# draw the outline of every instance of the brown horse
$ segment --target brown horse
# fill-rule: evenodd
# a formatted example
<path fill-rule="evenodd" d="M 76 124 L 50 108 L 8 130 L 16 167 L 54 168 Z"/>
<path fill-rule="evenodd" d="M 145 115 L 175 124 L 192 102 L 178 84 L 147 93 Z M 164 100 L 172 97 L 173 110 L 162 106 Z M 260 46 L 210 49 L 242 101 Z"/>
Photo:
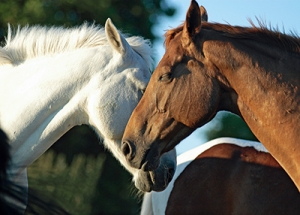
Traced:
<path fill-rule="evenodd" d="M 144 215 L 152 214 L 159 215 L 188 214 L 207 215 L 230 215 L 234 214 L 253 215 L 300 215 L 300 195 L 295 185 L 286 173 L 275 160 L 265 149 L 259 142 L 248 141 L 232 138 L 218 138 L 197 147 L 178 156 L 178 166 L 173 179 L 167 188 L 162 192 L 145 193 L 141 214 Z"/>
<path fill-rule="evenodd" d="M 183 25 L 171 30 L 166 33 L 166 52 L 154 72 L 142 98 L 133 112 L 125 130 L 122 143 L 122 149 L 132 167 L 148 170 L 154 170 L 159 164 L 161 155 L 172 148 L 196 129 L 211 120 L 219 110 L 229 111 L 242 117 L 256 136 L 265 146 L 290 176 L 300 190 L 300 89 L 300 39 L 294 36 L 290 36 L 274 30 L 269 30 L 265 26 L 239 27 L 215 23 L 201 22 L 201 16 L 198 4 L 192 0 Z"/>

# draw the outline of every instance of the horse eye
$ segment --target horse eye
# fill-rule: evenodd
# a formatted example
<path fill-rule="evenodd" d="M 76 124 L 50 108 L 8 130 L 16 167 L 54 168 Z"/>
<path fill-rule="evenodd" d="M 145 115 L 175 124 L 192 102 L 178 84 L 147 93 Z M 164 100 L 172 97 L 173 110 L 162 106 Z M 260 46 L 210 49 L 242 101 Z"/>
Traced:
<path fill-rule="evenodd" d="M 159 80 L 163 82 L 170 81 L 172 76 L 173 75 L 169 72 L 167 73 L 166 73 L 161 76 L 160 76 Z"/>

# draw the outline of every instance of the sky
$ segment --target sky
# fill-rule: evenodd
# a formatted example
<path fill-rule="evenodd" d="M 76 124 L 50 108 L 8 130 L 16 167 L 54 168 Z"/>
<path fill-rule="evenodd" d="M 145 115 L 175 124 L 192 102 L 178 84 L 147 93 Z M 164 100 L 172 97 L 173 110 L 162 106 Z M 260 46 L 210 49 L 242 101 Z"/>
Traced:
<path fill-rule="evenodd" d="M 227 23 L 231 25 L 250 26 L 248 19 L 253 20 L 257 25 L 256 18 L 257 18 L 267 24 L 277 28 L 282 32 L 289 33 L 292 31 L 300 36 L 300 0 L 201 0 L 197 0 L 198 4 L 203 6 L 206 8 L 208 15 L 208 22 Z M 159 38 L 153 45 L 156 52 L 156 62 L 159 62 L 165 51 L 163 46 L 164 38 L 163 36 L 166 30 L 176 27 L 184 22 L 185 18 L 186 12 L 190 4 L 190 0 L 166 0 L 166 4 L 174 6 L 177 10 L 175 16 L 171 18 L 163 17 L 159 17 L 159 24 L 152 29 L 155 35 L 159 37 Z M 179 154 L 194 147 L 206 142 L 203 133 L 206 130 L 210 129 L 211 126 L 216 126 L 217 119 L 213 121 L 199 129 L 198 129 L 187 138 L 180 143 L 177 147 L 178 154 Z M 220 117 L 219 113 L 216 117 Z"/>

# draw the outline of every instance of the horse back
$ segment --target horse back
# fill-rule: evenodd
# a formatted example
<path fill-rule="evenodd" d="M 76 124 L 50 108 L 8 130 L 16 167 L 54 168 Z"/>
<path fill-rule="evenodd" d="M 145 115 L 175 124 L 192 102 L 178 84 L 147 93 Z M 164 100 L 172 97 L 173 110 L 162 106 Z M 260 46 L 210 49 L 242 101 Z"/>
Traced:
<path fill-rule="evenodd" d="M 231 144 L 221 144 L 212 147 L 197 156 L 185 169 L 176 180 L 167 205 L 166 214 L 250 214 L 300 214 L 300 196 L 297 189 L 291 180 L 285 172 L 271 155 L 267 153 L 258 151 L 251 147 L 242 147 Z"/>

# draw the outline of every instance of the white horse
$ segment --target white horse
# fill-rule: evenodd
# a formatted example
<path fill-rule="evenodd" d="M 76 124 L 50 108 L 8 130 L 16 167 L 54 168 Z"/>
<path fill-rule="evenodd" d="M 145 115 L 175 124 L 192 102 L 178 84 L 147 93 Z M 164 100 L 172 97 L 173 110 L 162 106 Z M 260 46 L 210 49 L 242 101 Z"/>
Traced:
<path fill-rule="evenodd" d="M 171 179 L 177 164 L 169 161 L 168 156 L 175 156 L 174 152 L 165 155 L 158 170 L 154 172 L 146 172 L 131 168 L 127 163 L 120 148 L 120 144 L 124 129 L 132 111 L 140 99 L 150 78 L 150 71 L 153 65 L 152 54 L 152 49 L 148 40 L 136 36 L 124 38 L 108 18 L 104 28 L 94 25 L 84 24 L 78 28 L 68 29 L 57 27 L 50 28 L 38 26 L 18 28 L 14 34 L 9 26 L 5 47 L 0 47 L 0 126 L 7 134 L 10 141 L 12 160 L 9 170 L 12 180 L 27 187 L 26 167 L 32 163 L 38 158 L 56 141 L 71 128 L 77 125 L 86 124 L 91 126 L 104 140 L 106 146 L 121 163 L 132 175 L 136 186 L 143 191 L 163 190 Z M 170 170 L 166 175 L 162 170 L 166 168 Z"/>

